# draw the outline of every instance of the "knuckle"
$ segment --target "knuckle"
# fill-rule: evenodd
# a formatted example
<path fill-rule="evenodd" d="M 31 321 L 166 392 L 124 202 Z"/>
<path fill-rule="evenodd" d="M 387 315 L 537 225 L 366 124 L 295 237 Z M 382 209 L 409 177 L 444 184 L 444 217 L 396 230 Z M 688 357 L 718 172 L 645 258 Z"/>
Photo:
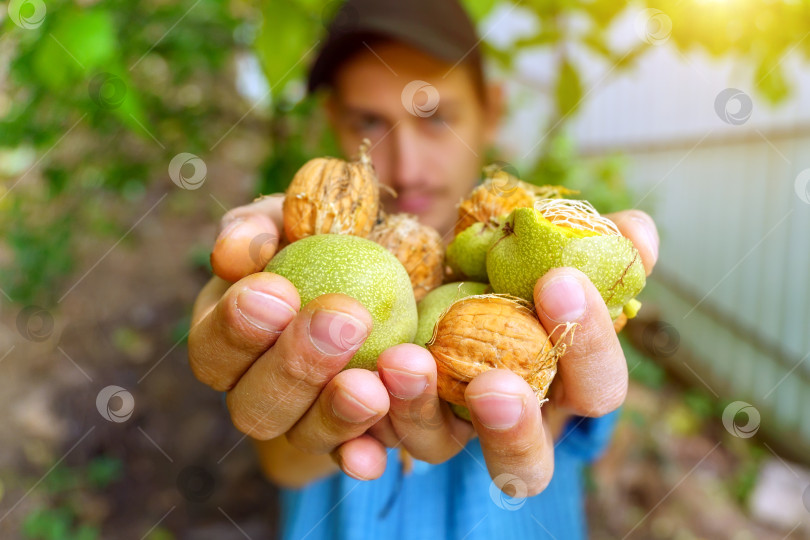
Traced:
<path fill-rule="evenodd" d="M 233 406 L 229 403 L 229 408 L 232 424 L 241 432 L 255 439 L 262 440 L 270 440 L 278 435 L 263 422 L 261 417 L 248 411 L 246 408 Z"/>
<path fill-rule="evenodd" d="M 331 379 L 330 375 L 323 372 L 316 360 L 310 361 L 301 354 L 288 352 L 281 357 L 280 367 L 283 377 L 295 385 L 303 384 L 312 387 L 322 387 Z"/>
<path fill-rule="evenodd" d="M 312 438 L 305 433 L 303 429 L 293 428 L 284 435 L 290 445 L 303 452 L 310 453 L 319 453 L 312 447 Z"/>
<path fill-rule="evenodd" d="M 207 359 L 195 348 L 189 347 L 189 365 L 193 375 L 202 383 L 217 391 L 224 391 L 229 390 L 232 385 L 223 380 L 216 371 L 208 367 Z"/>
<path fill-rule="evenodd" d="M 538 454 L 537 441 L 530 439 L 532 438 L 522 437 L 507 444 L 492 444 L 490 449 L 492 453 L 500 462 L 521 468 L 528 463 L 533 463 L 536 459 Z"/>

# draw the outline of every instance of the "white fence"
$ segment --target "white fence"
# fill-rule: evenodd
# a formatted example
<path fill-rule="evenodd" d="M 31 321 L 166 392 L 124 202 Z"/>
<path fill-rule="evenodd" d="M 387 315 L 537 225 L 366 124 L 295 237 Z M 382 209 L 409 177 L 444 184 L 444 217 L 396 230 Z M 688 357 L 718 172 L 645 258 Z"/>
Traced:
<path fill-rule="evenodd" d="M 687 57 L 664 45 L 651 52 L 633 72 L 603 82 L 593 89 L 573 131 L 581 149 L 590 156 L 619 152 L 630 158 L 627 180 L 639 207 L 655 217 L 662 240 L 658 267 L 641 300 L 653 301 L 680 336 L 682 350 L 689 351 L 689 367 L 720 400 L 751 402 L 762 414 L 762 429 L 788 443 L 782 446 L 806 452 L 810 447 L 810 175 L 810 68 L 788 58 L 784 61 L 791 79 L 792 98 L 774 109 L 752 89 L 752 72 L 729 62 L 720 63 L 697 57 Z M 727 101 L 731 91 L 721 94 L 728 87 L 744 92 Z"/>

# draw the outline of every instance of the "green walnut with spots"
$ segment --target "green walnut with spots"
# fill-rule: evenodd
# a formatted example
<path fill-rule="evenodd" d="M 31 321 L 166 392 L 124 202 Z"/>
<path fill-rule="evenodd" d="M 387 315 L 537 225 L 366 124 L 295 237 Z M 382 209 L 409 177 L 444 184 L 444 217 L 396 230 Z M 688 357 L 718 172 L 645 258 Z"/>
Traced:
<path fill-rule="evenodd" d="M 373 327 L 367 339 L 353 356 L 346 368 L 376 369 L 377 358 L 382 351 L 397 344 L 411 342 L 416 332 L 417 324 L 417 309 L 413 290 L 408 273 L 396 257 L 383 247 L 372 241 L 358 236 L 335 234 L 320 234 L 299 239 L 278 252 L 264 269 L 285 277 L 297 288 L 303 306 L 321 295 L 333 293 L 342 293 L 359 301 L 369 312 L 373 320 Z"/>
<path fill-rule="evenodd" d="M 457 235 L 448 247 L 446 253 L 446 262 L 450 267 L 454 274 L 467 279 L 483 282 L 488 281 L 486 266 L 486 256 L 488 248 L 499 229 L 499 224 L 496 220 L 492 219 L 485 222 L 476 222 Z"/>
<path fill-rule="evenodd" d="M 623 311 L 628 318 L 634 317 L 640 305 L 634 298 L 645 286 L 646 276 L 641 257 L 630 240 L 622 236 L 615 224 L 602 216 L 586 201 L 559 199 L 539 200 L 533 208 L 518 208 L 508 215 L 489 246 L 486 257 L 487 273 L 494 292 L 516 296 L 532 302 L 534 287 L 538 279 L 551 269 L 561 267 L 573 267 L 582 271 L 596 287 L 608 307 L 611 318 L 616 319 Z"/>

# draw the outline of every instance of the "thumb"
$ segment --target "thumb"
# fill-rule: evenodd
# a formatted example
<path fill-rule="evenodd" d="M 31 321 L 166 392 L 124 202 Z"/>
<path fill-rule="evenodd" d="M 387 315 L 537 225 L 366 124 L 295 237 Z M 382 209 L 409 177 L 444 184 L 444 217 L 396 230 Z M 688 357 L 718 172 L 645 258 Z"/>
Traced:
<path fill-rule="evenodd" d="M 227 281 L 233 283 L 248 275 L 262 271 L 277 250 L 280 236 L 281 212 L 283 197 L 265 197 L 251 204 L 233 209 L 226 213 L 220 224 L 221 230 L 215 242 L 210 259 L 214 274 Z"/>

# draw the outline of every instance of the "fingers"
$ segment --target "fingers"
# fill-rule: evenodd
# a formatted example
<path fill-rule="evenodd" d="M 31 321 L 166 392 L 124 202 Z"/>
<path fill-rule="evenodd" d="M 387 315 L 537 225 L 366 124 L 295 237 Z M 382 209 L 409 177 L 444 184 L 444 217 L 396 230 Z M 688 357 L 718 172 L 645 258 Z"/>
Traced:
<path fill-rule="evenodd" d="M 390 394 L 389 416 L 393 428 L 405 449 L 416 458 L 429 463 L 443 463 L 461 451 L 473 434 L 472 426 L 454 415 L 446 402 L 439 399 L 436 387 L 436 362 L 427 350 L 415 344 L 402 344 L 385 350 L 378 358 L 377 367 L 381 379 Z"/>
<path fill-rule="evenodd" d="M 526 486 L 528 496 L 533 496 L 545 489 L 552 477 L 554 468 L 553 443 L 543 424 L 538 400 L 531 388 L 521 377 L 505 369 L 493 369 L 478 376 L 470 382 L 465 392 L 465 398 L 471 412 L 472 421 L 478 434 L 484 457 L 491 477 L 498 483 L 498 477 L 505 474 L 517 476 Z"/>
<path fill-rule="evenodd" d="M 658 258 L 659 238 L 655 223 L 649 215 L 639 210 L 628 210 L 605 215 L 616 224 L 623 236 L 627 237 L 632 241 L 642 258 L 646 273 L 649 277 Z"/>
<path fill-rule="evenodd" d="M 236 208 L 226 213 L 221 222 L 221 231 L 218 236 L 211 254 L 211 262 L 214 273 L 221 278 L 229 282 L 235 282 L 248 275 L 263 270 L 278 248 L 281 228 L 281 208 L 283 197 L 267 197 L 248 205 Z"/>
<path fill-rule="evenodd" d="M 627 393 L 628 378 L 626 362 L 611 319 L 599 292 L 583 273 L 573 268 L 558 268 L 550 271 L 537 282 L 533 293 L 538 316 L 546 331 L 550 333 L 554 342 L 560 339 L 561 329 L 557 327 L 563 322 L 578 322 L 572 340 L 566 337 L 566 343 L 572 343 L 558 362 L 557 378 L 561 381 L 553 386 L 555 402 L 581 416 L 602 416 L 618 408 L 623 402 Z"/>
<path fill-rule="evenodd" d="M 366 434 L 345 443 L 330 454 L 333 459 L 347 475 L 359 480 L 371 480 L 381 477 L 385 470 L 387 461 L 387 453 L 385 447 L 377 440 Z"/>
<path fill-rule="evenodd" d="M 195 316 L 200 318 L 195 320 L 189 335 L 189 360 L 192 371 L 200 381 L 219 391 L 230 390 L 242 375 L 258 357 L 274 344 L 284 329 L 296 315 L 300 307 L 300 299 L 295 287 L 286 279 L 269 271 L 248 276 L 230 287 L 222 294 L 222 284 L 229 285 L 218 278 L 205 287 L 195 307 Z"/>
<path fill-rule="evenodd" d="M 365 340 L 372 327 L 372 319 L 367 310 L 356 300 L 342 294 L 328 294 L 309 302 L 283 331 L 274 346 L 257 359 L 228 394 L 226 400 L 234 425 L 243 432 L 259 440 L 272 438 L 288 431 L 309 408 L 329 381 L 346 365 Z"/>
<path fill-rule="evenodd" d="M 294 426 L 286 434 L 288 441 L 294 446 L 308 453 L 321 454 L 330 452 L 343 443 L 360 436 L 379 419 L 388 412 L 389 404 L 388 393 L 378 377 L 372 372 L 362 369 L 350 369 L 339 373 L 326 385 L 316 402 Z"/>

